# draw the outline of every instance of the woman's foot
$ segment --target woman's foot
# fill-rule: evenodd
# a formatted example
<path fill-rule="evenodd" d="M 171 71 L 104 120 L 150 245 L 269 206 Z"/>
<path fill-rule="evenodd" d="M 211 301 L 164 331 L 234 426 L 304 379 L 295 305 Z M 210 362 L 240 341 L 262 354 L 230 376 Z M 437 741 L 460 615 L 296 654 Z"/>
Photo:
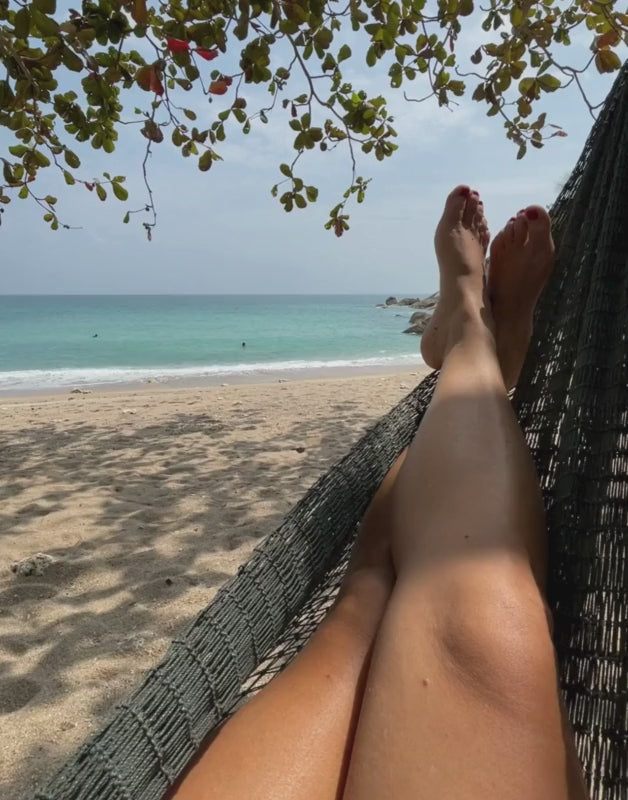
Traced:
<path fill-rule="evenodd" d="M 469 317 L 479 319 L 483 309 L 484 283 L 484 265 L 489 239 L 489 234 L 479 194 L 464 184 L 455 188 L 448 196 L 443 214 L 435 232 L 435 248 L 440 270 L 440 295 L 438 304 L 421 340 L 421 353 L 426 364 L 435 369 L 440 368 L 447 350 L 451 343 L 452 330 Z"/>
<path fill-rule="evenodd" d="M 491 245 L 488 281 L 488 293 L 495 322 L 497 353 L 506 386 L 508 390 L 516 385 L 524 362 L 532 333 L 534 308 L 551 272 L 554 261 L 554 246 L 551 234 L 551 220 L 543 207 L 533 205 L 519 212 L 494 239 Z"/>

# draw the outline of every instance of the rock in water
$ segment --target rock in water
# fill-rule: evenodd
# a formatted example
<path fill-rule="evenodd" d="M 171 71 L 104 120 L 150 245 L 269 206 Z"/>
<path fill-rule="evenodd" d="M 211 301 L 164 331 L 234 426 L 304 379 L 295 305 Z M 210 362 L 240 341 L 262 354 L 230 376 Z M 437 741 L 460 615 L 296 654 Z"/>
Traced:
<path fill-rule="evenodd" d="M 10 569 L 19 577 L 27 577 L 32 575 L 39 576 L 43 575 L 45 571 L 55 560 L 52 556 L 44 553 L 36 553 L 35 555 L 13 563 Z"/>
<path fill-rule="evenodd" d="M 391 296 L 386 299 L 385 304 L 387 306 L 396 305 L 398 304 L 397 299 L 396 297 L 392 296 Z"/>
<path fill-rule="evenodd" d="M 417 311 L 413 313 L 409 320 L 410 324 L 415 324 L 419 322 L 424 320 L 428 321 L 431 317 L 431 313 L 423 311 Z"/>
<path fill-rule="evenodd" d="M 439 297 L 439 293 L 437 292 L 428 297 L 421 300 L 416 300 L 412 303 L 412 307 L 418 309 L 433 309 L 437 305 Z"/>
<path fill-rule="evenodd" d="M 417 311 L 412 316 L 410 320 L 411 325 L 403 333 L 420 335 L 424 332 L 431 318 L 432 314 L 422 311 Z"/>

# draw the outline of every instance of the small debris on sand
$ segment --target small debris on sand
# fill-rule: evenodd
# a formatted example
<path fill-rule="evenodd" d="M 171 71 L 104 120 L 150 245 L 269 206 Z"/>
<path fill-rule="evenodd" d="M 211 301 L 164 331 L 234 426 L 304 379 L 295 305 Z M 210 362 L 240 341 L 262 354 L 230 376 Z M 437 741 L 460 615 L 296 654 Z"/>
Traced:
<path fill-rule="evenodd" d="M 38 576 L 42 576 L 47 568 L 56 560 L 48 554 L 42 553 L 37 553 L 34 555 L 26 558 L 20 561 L 14 562 L 11 566 L 11 571 L 19 577 Z"/>

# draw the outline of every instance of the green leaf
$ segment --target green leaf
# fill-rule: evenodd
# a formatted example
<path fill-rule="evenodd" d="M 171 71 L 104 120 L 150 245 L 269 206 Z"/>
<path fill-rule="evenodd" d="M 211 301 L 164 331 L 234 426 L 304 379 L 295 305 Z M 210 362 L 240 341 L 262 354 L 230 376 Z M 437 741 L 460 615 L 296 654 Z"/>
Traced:
<path fill-rule="evenodd" d="M 48 37 L 57 36 L 59 31 L 59 25 L 55 20 L 45 14 L 34 8 L 33 8 L 31 13 L 32 21 L 35 26 L 44 37 Z"/>
<path fill-rule="evenodd" d="M 34 150 L 33 155 L 36 162 L 39 167 L 46 167 L 50 166 L 50 161 L 44 153 L 38 150 Z"/>
<path fill-rule="evenodd" d="M 292 175 L 292 171 L 288 164 L 282 163 L 279 168 L 281 173 L 285 176 L 287 177 L 291 177 Z"/>
<path fill-rule="evenodd" d="M 118 200 L 123 201 L 128 200 L 128 191 L 122 186 L 118 182 L 113 182 L 111 185 L 113 193 Z"/>
<path fill-rule="evenodd" d="M 621 67 L 621 61 L 616 52 L 606 49 L 598 51 L 595 57 L 595 61 L 596 67 L 600 73 L 611 73 L 617 70 Z"/>
<path fill-rule="evenodd" d="M 76 72 L 81 72 L 84 66 L 83 62 L 74 51 L 66 47 L 63 52 L 62 60 L 64 65 L 70 70 Z"/>
<path fill-rule="evenodd" d="M 512 8 L 510 16 L 511 23 L 513 27 L 518 27 L 523 23 L 524 19 L 524 14 L 523 10 L 520 6 L 516 5 Z"/>
<path fill-rule="evenodd" d="M 28 7 L 23 7 L 17 11 L 14 18 L 14 29 L 16 38 L 21 39 L 26 39 L 29 34 L 31 19 L 30 12 Z"/>
<path fill-rule="evenodd" d="M 107 196 L 107 193 L 103 186 L 99 183 L 95 185 L 95 189 L 98 197 L 101 201 L 105 201 Z"/>
<path fill-rule="evenodd" d="M 27 185 L 23 185 L 20 190 L 17 196 L 21 199 L 26 199 L 29 194 Z"/>
<path fill-rule="evenodd" d="M 318 189 L 313 186 L 306 186 L 306 195 L 309 202 L 316 202 L 318 195 Z"/>
<path fill-rule="evenodd" d="M 71 173 L 64 169 L 63 173 L 65 182 L 68 185 L 73 185 L 75 184 L 75 180 Z"/>
<path fill-rule="evenodd" d="M 183 111 L 185 115 L 189 120 L 194 121 L 197 119 L 197 116 L 194 111 L 193 111 L 189 109 L 183 109 Z"/>
<path fill-rule="evenodd" d="M 130 214 L 128 211 L 123 218 L 123 223 L 127 224 L 130 220 Z"/>
<path fill-rule="evenodd" d="M 12 156 L 21 157 L 26 153 L 29 152 L 29 148 L 23 145 L 13 145 L 8 148 L 8 149 Z"/>
<path fill-rule="evenodd" d="M 552 75 L 548 74 L 543 74 L 537 79 L 542 89 L 547 92 L 551 92 L 555 91 L 561 87 L 561 81 L 556 77 Z"/>
<path fill-rule="evenodd" d="M 211 167 L 213 162 L 212 153 L 210 150 L 206 150 L 200 157 L 198 162 L 198 166 L 199 170 L 204 172 L 208 171 Z"/>
<path fill-rule="evenodd" d="M 339 63 L 351 57 L 352 52 L 350 47 L 345 43 L 340 49 L 338 53 L 337 58 L 338 63 Z"/>
<path fill-rule="evenodd" d="M 296 194 L 294 197 L 294 202 L 297 207 L 301 209 L 302 209 L 306 208 L 307 204 L 307 203 L 304 197 L 300 194 Z"/>
<path fill-rule="evenodd" d="M 79 157 L 72 151 L 67 148 L 64 152 L 64 157 L 67 165 L 72 168 L 79 168 L 81 163 Z"/>
<path fill-rule="evenodd" d="M 53 15 L 56 10 L 56 0 L 32 0 L 32 7 L 45 14 Z"/>

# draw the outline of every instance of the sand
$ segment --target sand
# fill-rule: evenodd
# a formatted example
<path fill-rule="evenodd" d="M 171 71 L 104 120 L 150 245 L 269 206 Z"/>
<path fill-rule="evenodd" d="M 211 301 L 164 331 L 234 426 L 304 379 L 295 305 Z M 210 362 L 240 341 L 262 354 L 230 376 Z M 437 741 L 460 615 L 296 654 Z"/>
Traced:
<path fill-rule="evenodd" d="M 368 427 L 411 389 L 419 378 L 417 371 L 374 376 L 202 388 L 163 388 L 0 399 L 0 746 L 0 798 L 20 800 L 40 788 L 89 733 L 96 731 L 115 702 L 123 698 L 165 651 L 169 640 L 194 617 L 305 491 L 327 469 L 340 458 Z M 26 576 L 11 572 L 11 565 L 40 553 L 47 555 L 37 574 Z"/>

